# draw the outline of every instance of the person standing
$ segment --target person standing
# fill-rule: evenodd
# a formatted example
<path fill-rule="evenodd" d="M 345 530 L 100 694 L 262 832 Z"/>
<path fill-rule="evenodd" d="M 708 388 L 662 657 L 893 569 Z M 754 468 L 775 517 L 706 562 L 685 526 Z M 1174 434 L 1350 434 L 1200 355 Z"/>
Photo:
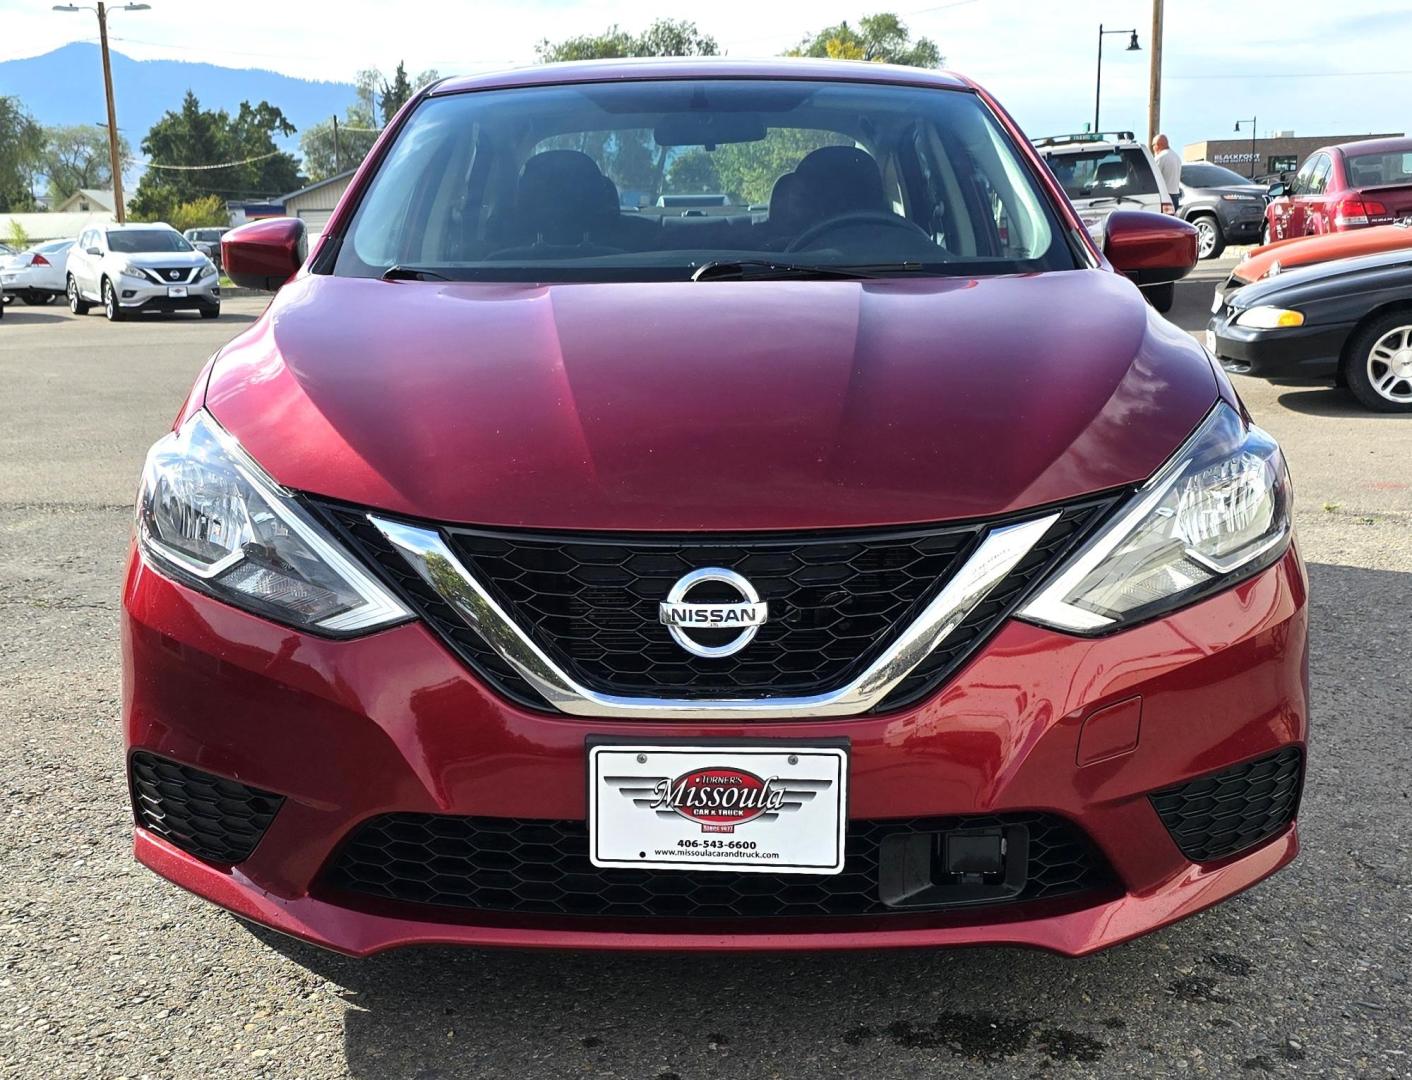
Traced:
<path fill-rule="evenodd" d="M 1180 185 L 1181 159 L 1171 147 L 1168 138 L 1165 134 L 1158 134 L 1153 141 L 1152 148 L 1157 169 L 1175 211 L 1180 208 Z"/>

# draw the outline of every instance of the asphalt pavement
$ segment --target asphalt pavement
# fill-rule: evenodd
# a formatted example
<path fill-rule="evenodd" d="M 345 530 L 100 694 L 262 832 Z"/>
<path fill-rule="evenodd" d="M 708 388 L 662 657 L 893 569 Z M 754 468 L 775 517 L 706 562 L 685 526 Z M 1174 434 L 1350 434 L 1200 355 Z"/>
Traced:
<path fill-rule="evenodd" d="M 121 763 L 118 592 L 136 482 L 145 448 L 165 431 L 205 358 L 259 313 L 261 300 L 229 300 L 218 322 L 186 317 L 112 325 L 55 308 L 10 307 L 0 328 L 0 831 L 0 1075 L 19 1077 L 343 1077 L 442 1080 L 463 1077 L 727 1078 L 841 1076 L 1090 1077 L 1412 1077 L 1412 790 L 1408 703 L 1412 687 L 1412 418 L 1366 414 L 1341 390 L 1237 382 L 1255 417 L 1284 442 L 1296 481 L 1298 532 L 1311 575 L 1314 730 L 1301 825 L 1305 851 L 1292 867 L 1233 901 L 1162 932 L 1077 962 L 1038 952 L 993 949 L 807 956 L 658 956 L 417 950 L 353 962 L 247 926 L 155 877 L 130 859 L 130 818 Z M 1173 320 L 1191 331 L 1203 327 L 1216 268 L 1181 286 Z"/>

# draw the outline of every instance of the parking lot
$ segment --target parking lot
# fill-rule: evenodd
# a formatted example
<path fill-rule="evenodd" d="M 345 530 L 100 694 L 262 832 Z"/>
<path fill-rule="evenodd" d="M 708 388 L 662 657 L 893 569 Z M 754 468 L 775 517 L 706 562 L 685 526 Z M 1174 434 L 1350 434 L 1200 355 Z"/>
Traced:
<path fill-rule="evenodd" d="M 133 863 L 121 752 L 117 602 L 137 476 L 146 447 L 166 430 L 201 363 L 260 313 L 263 300 L 232 298 L 216 322 L 188 316 L 113 324 L 61 308 L 10 307 L 0 327 L 0 767 L 0 1074 L 29 1077 L 239 1076 L 412 1078 L 592 1076 L 646 1078 L 861 1076 L 1217 1076 L 1412 1077 L 1412 750 L 1408 742 L 1412 663 L 1412 417 L 1369 414 L 1341 390 L 1236 381 L 1253 415 L 1283 442 L 1296 482 L 1297 526 L 1312 585 L 1313 740 L 1301 821 L 1304 853 L 1291 868 L 1232 902 L 1151 936 L 1077 962 L 1035 952 L 992 950 L 793 956 L 569 955 L 426 950 L 353 961 L 276 937 L 185 894 Z M 1193 332 L 1204 327 L 1216 267 L 1181 285 L 1173 321 Z"/>

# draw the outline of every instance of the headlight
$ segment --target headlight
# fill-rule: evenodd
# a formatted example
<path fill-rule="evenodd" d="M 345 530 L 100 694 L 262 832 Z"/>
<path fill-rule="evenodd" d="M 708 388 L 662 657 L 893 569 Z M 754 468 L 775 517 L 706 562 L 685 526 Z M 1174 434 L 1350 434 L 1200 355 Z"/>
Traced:
<path fill-rule="evenodd" d="M 1305 320 L 1302 312 L 1270 306 L 1256 306 L 1241 312 L 1235 320 L 1236 325 L 1248 328 L 1265 329 L 1291 328 L 1303 325 Z"/>
<path fill-rule="evenodd" d="M 1134 623 L 1194 601 L 1267 567 L 1281 556 L 1290 534 L 1290 483 L 1282 454 L 1273 439 L 1258 427 L 1247 426 L 1231 407 L 1221 402 L 1167 465 L 1137 492 L 1113 522 L 1070 559 L 1049 584 L 1022 609 L 1021 617 L 1068 631 L 1095 633 Z"/>
<path fill-rule="evenodd" d="M 340 551 L 335 541 L 203 411 L 154 445 L 147 455 L 138 502 L 137 527 L 140 548 L 160 570 L 188 585 L 234 605 L 294 626 L 331 634 L 352 634 L 410 618 L 410 612 L 369 574 Z"/>
<path fill-rule="evenodd" d="M 139 278 L 146 280 L 147 276 L 142 268 L 129 261 L 124 261 L 118 264 L 119 275 Z"/>

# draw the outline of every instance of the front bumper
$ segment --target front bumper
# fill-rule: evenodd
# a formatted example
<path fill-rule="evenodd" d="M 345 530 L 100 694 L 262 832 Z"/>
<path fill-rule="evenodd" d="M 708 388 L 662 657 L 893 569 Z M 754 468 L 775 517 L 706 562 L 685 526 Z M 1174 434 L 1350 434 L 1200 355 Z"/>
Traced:
<path fill-rule="evenodd" d="M 1264 217 L 1262 213 L 1256 216 L 1234 216 L 1222 221 L 1223 234 L 1229 243 L 1241 244 L 1256 242 L 1261 238 L 1264 224 Z"/>
<path fill-rule="evenodd" d="M 485 946 L 745 950 L 980 944 L 1030 945 L 1076 956 L 1126 940 L 1208 907 L 1248 887 L 1292 860 L 1299 847 L 1294 823 L 1230 858 L 1198 865 L 1185 858 L 1148 798 L 1152 792 L 1305 742 L 1307 730 L 1306 584 L 1298 553 L 1292 548 L 1276 566 L 1215 597 L 1165 618 L 1112 636 L 1085 640 L 1011 620 L 939 693 L 917 707 L 882 716 L 830 721 L 707 724 L 595 722 L 536 714 L 508 705 L 483 688 L 427 629 L 413 622 L 353 641 L 333 642 L 280 627 L 190 591 L 132 559 L 123 597 L 124 713 L 128 746 L 284 797 L 253 853 L 235 866 L 203 861 L 139 826 L 134 844 L 138 860 L 170 880 L 247 918 L 322 946 L 361 956 L 409 944 L 446 943 Z M 402 812 L 582 822 L 585 814 L 585 739 L 589 737 L 850 740 L 849 819 L 858 821 L 1035 811 L 1056 815 L 1081 827 L 1110 863 L 1113 888 L 1042 901 L 879 915 L 711 920 L 491 913 L 348 896 L 328 887 L 323 871 L 355 827 L 374 816 Z M 1077 764 L 1083 725 L 1095 712 L 1140 698 L 1140 739 Z"/>
<path fill-rule="evenodd" d="M 120 306 L 125 310 L 139 311 L 192 310 L 218 306 L 220 302 L 219 278 L 213 275 L 203 283 L 175 286 L 164 284 L 160 285 L 124 274 L 117 283 L 117 293 Z M 172 296 L 173 288 L 184 291 L 184 295 Z"/>
<path fill-rule="evenodd" d="M 1343 347 L 1354 324 L 1319 325 L 1267 330 L 1237 326 L 1234 321 L 1239 312 L 1224 304 L 1208 325 L 1207 346 L 1228 372 L 1264 378 L 1327 379 L 1337 375 Z"/>

